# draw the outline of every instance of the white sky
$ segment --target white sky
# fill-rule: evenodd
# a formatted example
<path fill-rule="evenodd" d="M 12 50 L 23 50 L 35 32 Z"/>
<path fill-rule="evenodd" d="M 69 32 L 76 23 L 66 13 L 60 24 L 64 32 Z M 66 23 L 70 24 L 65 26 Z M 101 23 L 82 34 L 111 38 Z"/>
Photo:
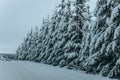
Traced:
<path fill-rule="evenodd" d="M 31 27 L 33 27 L 37 25 L 40 26 L 41 22 L 44 17 L 45 19 L 48 14 L 52 14 L 55 9 L 55 6 L 60 3 L 61 0 L 0 0 L 0 53 L 15 53 L 15 52 L 17 48 L 21 43 L 26 34 L 30 31 Z M 90 0 L 91 11 L 93 11 L 93 8 L 94 10 L 96 0 Z"/>

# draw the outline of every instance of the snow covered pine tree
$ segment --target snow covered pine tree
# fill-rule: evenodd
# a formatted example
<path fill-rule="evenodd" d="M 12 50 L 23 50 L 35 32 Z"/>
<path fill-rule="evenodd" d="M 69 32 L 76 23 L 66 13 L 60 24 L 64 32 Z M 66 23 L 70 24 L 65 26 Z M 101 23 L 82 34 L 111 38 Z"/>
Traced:
<path fill-rule="evenodd" d="M 85 71 L 95 73 L 99 73 L 103 75 L 104 76 L 109 76 L 110 78 L 114 78 L 119 77 L 120 73 L 120 65 L 119 61 L 120 55 L 120 27 L 120 1 L 118 0 L 98 0 L 97 3 L 97 5 L 95 9 L 94 13 L 97 19 L 96 18 L 95 24 L 94 23 L 92 24 L 91 35 L 90 33 L 91 37 L 90 48 L 87 55 L 88 56 L 82 63 L 83 66 Z M 93 24 L 94 24 L 94 26 L 92 26 Z M 84 54 L 86 54 L 85 52 Z M 89 41 L 89 38 L 88 39 Z"/>
<path fill-rule="evenodd" d="M 61 5 L 57 6 L 55 11 L 51 18 L 50 18 L 43 20 L 43 23 L 40 29 L 37 28 L 33 30 L 28 34 L 24 40 L 24 41 L 18 48 L 16 52 L 17 56 L 16 58 L 22 60 L 26 60 L 35 61 L 62 67 L 66 66 L 70 69 L 73 68 L 77 69 L 81 69 L 89 73 L 98 73 L 103 75 L 104 76 L 108 76 L 111 78 L 118 78 L 120 74 L 120 0 L 97 0 L 97 4 L 94 13 L 96 20 L 94 21 L 90 20 L 89 7 L 86 7 L 86 4 L 87 0 L 77 0 L 73 1 L 67 0 L 62 0 Z"/>

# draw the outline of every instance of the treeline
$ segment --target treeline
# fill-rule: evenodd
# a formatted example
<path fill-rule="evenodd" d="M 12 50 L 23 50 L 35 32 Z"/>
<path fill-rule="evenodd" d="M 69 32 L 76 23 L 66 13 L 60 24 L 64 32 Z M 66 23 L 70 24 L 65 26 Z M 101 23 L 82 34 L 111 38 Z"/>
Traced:
<path fill-rule="evenodd" d="M 3 57 L 5 61 L 5 59 L 8 60 L 15 60 L 16 58 L 16 54 L 11 54 L 13 53 L 9 54 L 5 53 L 0 53 L 0 61 Z"/>
<path fill-rule="evenodd" d="M 33 30 L 30 31 L 25 38 L 23 42 L 18 48 L 16 52 L 17 56 L 16 58 L 22 60 L 26 60 L 40 62 L 47 64 L 53 65 L 55 66 L 66 67 L 70 69 L 78 69 L 86 71 L 88 73 L 102 74 L 103 76 L 107 76 L 111 78 L 120 78 L 120 26 L 120 1 L 118 0 L 98 0 L 94 12 L 93 11 L 94 15 L 93 17 L 97 17 L 96 18 L 94 22 L 91 18 L 91 14 L 89 10 L 89 6 L 85 4 L 89 1 L 85 0 L 77 0 L 73 1 L 67 0 L 62 0 L 61 4 L 58 5 L 55 10 L 54 13 L 51 18 L 44 19 L 42 25 L 39 30 L 38 26 Z"/>

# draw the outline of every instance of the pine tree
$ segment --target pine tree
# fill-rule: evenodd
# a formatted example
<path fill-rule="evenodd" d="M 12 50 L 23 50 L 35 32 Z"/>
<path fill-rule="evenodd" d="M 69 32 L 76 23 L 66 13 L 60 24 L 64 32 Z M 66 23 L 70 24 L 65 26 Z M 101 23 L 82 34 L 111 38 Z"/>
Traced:
<path fill-rule="evenodd" d="M 92 72 L 97 73 L 95 72 L 102 74 L 103 76 L 107 76 L 109 73 L 109 77 L 115 77 L 119 75 L 119 70 L 117 66 L 117 70 L 115 67 L 120 64 L 115 62 L 119 59 L 119 37 L 118 39 L 119 33 L 119 1 L 115 0 L 98 0 L 97 3 L 96 9 L 95 9 L 94 13 L 97 19 L 96 20 L 94 26 L 92 26 L 90 48 L 88 58 L 85 59 L 82 63 L 82 64 L 84 68 L 87 72 Z M 117 46 L 116 44 L 117 42 Z"/>
<path fill-rule="evenodd" d="M 111 78 L 119 77 L 120 73 L 120 22 L 120 1 L 118 0 L 98 0 L 97 3 L 94 13 L 96 20 L 94 21 L 91 20 L 91 14 L 90 16 L 89 6 L 86 6 L 86 2 L 89 0 L 76 0 L 73 2 L 70 1 L 62 0 L 61 5 L 57 6 L 55 11 L 51 18 L 45 19 L 44 19 L 40 30 L 37 28 L 28 33 L 22 44 L 19 46 L 16 52 L 17 54 L 17 58 L 21 60 L 26 60 L 35 61 L 62 67 L 67 66 L 67 68 L 71 69 L 72 68 L 79 68 L 87 72 L 98 73 L 103 75 L 104 76 L 108 76 Z"/>
<path fill-rule="evenodd" d="M 51 19 L 52 20 L 43 20 L 43 22 L 42 26 L 40 30 L 40 32 L 36 30 L 35 29 L 30 38 L 31 39 L 27 39 L 31 42 L 30 43 L 27 51 L 28 53 L 26 57 L 27 60 L 32 60 L 45 63 L 54 65 L 65 66 L 74 67 L 78 65 L 78 55 L 80 50 L 80 46 L 82 39 L 83 34 L 82 33 L 82 28 L 84 24 L 85 20 L 85 18 L 83 14 L 86 12 L 82 10 L 85 10 L 85 0 L 82 0 L 80 3 L 79 0 L 76 0 L 75 4 L 73 6 L 73 3 L 69 0 L 68 1 L 62 0 L 61 4 L 56 8 L 56 10 L 53 15 Z M 24 51 L 25 48 L 21 48 L 21 53 L 21 54 L 25 55 L 22 51 Z M 72 11 L 71 6 L 75 8 L 75 10 L 73 10 Z M 22 46 L 26 44 L 25 40 Z M 19 52 L 19 49 L 18 50 Z"/>
<path fill-rule="evenodd" d="M 27 55 L 31 54 L 28 52 L 30 52 L 29 49 L 32 41 L 31 41 L 33 33 L 33 30 L 31 30 L 30 33 L 27 34 L 26 38 L 25 38 L 23 43 L 19 46 L 16 52 L 17 56 L 18 59 L 23 60 L 27 59 Z"/>

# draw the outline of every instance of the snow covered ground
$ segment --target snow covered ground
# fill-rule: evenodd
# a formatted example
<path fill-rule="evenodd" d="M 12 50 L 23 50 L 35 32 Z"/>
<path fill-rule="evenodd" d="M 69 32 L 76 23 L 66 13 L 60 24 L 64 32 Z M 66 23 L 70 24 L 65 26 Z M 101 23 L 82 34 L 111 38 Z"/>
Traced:
<path fill-rule="evenodd" d="M 67 69 L 56 67 L 51 66 L 43 64 L 31 62 L 23 61 L 0 61 L 0 80 L 110 80 L 110 79 L 103 77 L 99 75 L 94 75 L 86 74 L 80 71 L 67 70 Z"/>

